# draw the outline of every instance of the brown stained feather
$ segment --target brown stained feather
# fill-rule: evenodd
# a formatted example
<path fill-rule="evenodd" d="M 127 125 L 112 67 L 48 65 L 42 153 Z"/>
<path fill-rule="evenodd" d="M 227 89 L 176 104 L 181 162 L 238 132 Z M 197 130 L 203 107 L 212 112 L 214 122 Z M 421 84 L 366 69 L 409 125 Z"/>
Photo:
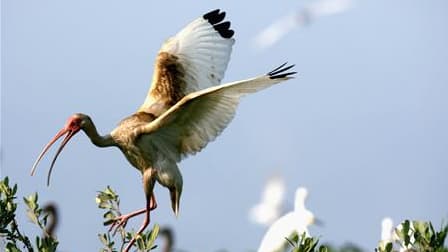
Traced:
<path fill-rule="evenodd" d="M 186 84 L 184 79 L 185 73 L 183 66 L 179 62 L 177 56 L 170 54 L 166 52 L 162 52 L 158 54 L 155 67 L 156 69 L 154 79 L 155 80 L 154 85 L 155 85 L 151 91 L 150 95 L 158 100 L 160 99 L 164 101 L 166 105 L 172 106 L 183 97 L 185 96 L 185 92 Z"/>
<path fill-rule="evenodd" d="M 140 127 L 149 123 L 156 119 L 156 116 L 150 113 L 142 112 L 138 112 L 122 120 L 119 124 L 111 133 L 112 137 L 119 147 L 123 152 L 130 163 L 135 167 L 139 169 L 143 169 L 145 167 L 149 167 L 151 163 L 150 161 L 150 157 L 142 158 L 146 156 L 136 144 L 135 137 L 132 133 L 136 128 Z"/>
<path fill-rule="evenodd" d="M 150 113 L 142 112 L 138 112 L 126 118 L 125 118 L 119 123 L 118 127 L 114 129 L 111 133 L 114 139 L 119 145 L 126 142 L 131 141 L 132 137 L 130 133 L 128 132 L 132 132 L 136 128 L 151 122 L 155 119 L 156 119 L 156 116 Z"/>
<path fill-rule="evenodd" d="M 123 128 L 124 127 L 129 127 L 133 128 L 138 126 L 142 124 L 146 124 L 151 122 L 152 121 L 157 117 L 153 115 L 154 114 L 143 112 L 138 112 L 124 119 L 119 123 L 119 127 Z"/>
<path fill-rule="evenodd" d="M 136 118 L 137 121 L 148 123 L 152 121 L 156 118 L 153 114 L 149 113 L 142 112 L 138 112 L 134 114 L 133 113 L 132 117 Z"/>

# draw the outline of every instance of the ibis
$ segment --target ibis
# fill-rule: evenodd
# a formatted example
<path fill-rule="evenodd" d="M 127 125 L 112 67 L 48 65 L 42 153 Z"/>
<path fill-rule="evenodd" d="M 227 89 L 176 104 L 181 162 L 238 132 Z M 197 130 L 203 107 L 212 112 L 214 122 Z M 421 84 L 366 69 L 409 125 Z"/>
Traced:
<path fill-rule="evenodd" d="M 150 222 L 150 211 L 157 207 L 156 199 L 153 190 L 156 182 L 169 190 L 172 209 L 177 217 L 179 210 L 179 205 L 183 187 L 182 174 L 177 164 L 184 158 L 200 151 L 226 128 L 234 116 L 241 97 L 261 90 L 286 80 L 291 79 L 296 72 L 290 70 L 293 66 L 284 64 L 263 75 L 243 80 L 221 84 L 230 56 L 234 42 L 234 31 L 230 29 L 231 23 L 224 20 L 226 13 L 218 9 L 209 12 L 194 20 L 174 36 L 164 42 L 156 58 L 151 86 L 143 103 L 136 112 L 120 121 L 117 127 L 108 134 L 100 135 L 90 116 L 80 113 L 73 114 L 52 140 L 45 146 L 32 167 L 31 174 L 33 174 L 39 162 L 51 146 L 61 137 L 65 136 L 56 152 L 49 169 L 47 183 L 49 183 L 51 172 L 57 158 L 70 139 L 78 132 L 83 131 L 90 139 L 93 144 L 99 147 L 118 147 L 132 166 L 141 171 L 146 203 L 144 208 L 119 217 L 112 225 L 116 227 L 125 225 L 128 219 L 139 214 L 145 214 L 144 221 L 136 234 L 140 234 Z M 125 252 L 129 250 L 135 242 L 135 236 L 127 245 Z"/>

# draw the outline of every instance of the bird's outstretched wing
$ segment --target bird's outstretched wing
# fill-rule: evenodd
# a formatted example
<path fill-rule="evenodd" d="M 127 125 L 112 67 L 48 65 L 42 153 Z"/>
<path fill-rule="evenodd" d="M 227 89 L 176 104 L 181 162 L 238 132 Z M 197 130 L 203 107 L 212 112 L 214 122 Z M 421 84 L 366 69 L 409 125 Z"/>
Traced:
<path fill-rule="evenodd" d="M 134 134 L 146 143 L 150 143 L 164 156 L 176 161 L 180 161 L 182 157 L 198 152 L 219 135 L 230 122 L 234 116 L 240 97 L 263 89 L 285 80 L 290 79 L 295 72 L 286 72 L 294 66 L 284 67 L 286 63 L 265 75 L 254 78 L 221 85 L 194 92 L 186 96 L 159 117 L 150 123 L 135 129 Z"/>
<path fill-rule="evenodd" d="M 169 38 L 162 46 L 156 59 L 151 87 L 144 102 L 138 111 L 143 112 L 150 113 L 156 116 L 160 115 L 170 107 L 177 103 L 181 98 L 190 93 L 213 86 L 219 85 L 223 77 L 228 64 L 232 48 L 234 41 L 233 37 L 234 31 L 230 29 L 230 21 L 223 22 L 226 12 L 222 12 L 218 9 L 205 14 L 192 22 L 173 37 Z"/>

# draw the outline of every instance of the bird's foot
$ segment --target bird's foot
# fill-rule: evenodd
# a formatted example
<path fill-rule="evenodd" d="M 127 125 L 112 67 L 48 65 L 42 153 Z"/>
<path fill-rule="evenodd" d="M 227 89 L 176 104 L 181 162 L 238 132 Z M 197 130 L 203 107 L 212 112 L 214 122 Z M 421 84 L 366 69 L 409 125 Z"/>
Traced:
<path fill-rule="evenodd" d="M 115 235 L 118 230 L 118 229 L 123 228 L 126 226 L 128 220 L 131 218 L 144 213 L 147 212 L 145 208 L 123 215 L 119 216 L 112 220 L 111 224 L 110 222 L 111 227 L 110 227 L 108 232 L 112 232 L 113 230 L 113 235 Z M 150 206 L 149 210 L 151 211 L 157 208 L 157 203 L 154 196 L 152 196 L 150 202 Z"/>
<path fill-rule="evenodd" d="M 113 232 L 113 235 L 115 235 L 118 230 L 118 229 L 123 228 L 125 227 L 129 219 L 145 212 L 146 210 L 147 209 L 142 209 L 130 213 L 128 214 L 122 215 L 117 217 L 110 223 L 111 225 L 108 232 Z"/>
<path fill-rule="evenodd" d="M 129 217 L 126 215 L 122 215 L 120 216 L 115 218 L 111 223 L 111 225 L 108 231 L 109 232 L 113 232 L 113 235 L 115 235 L 120 227 L 124 228 L 126 226 L 127 222 L 130 217 Z"/>

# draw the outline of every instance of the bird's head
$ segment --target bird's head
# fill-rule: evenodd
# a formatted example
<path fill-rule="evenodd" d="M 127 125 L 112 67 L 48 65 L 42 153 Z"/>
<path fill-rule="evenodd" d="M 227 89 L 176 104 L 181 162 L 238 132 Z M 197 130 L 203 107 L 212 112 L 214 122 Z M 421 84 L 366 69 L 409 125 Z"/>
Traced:
<path fill-rule="evenodd" d="M 307 197 L 308 193 L 308 190 L 304 187 L 300 187 L 296 190 L 295 197 L 295 201 L 294 206 L 295 204 L 295 209 L 304 209 L 305 207 L 305 201 Z"/>
<path fill-rule="evenodd" d="M 52 161 L 48 175 L 47 181 L 47 185 L 49 185 L 50 178 L 52 170 L 57 158 L 65 146 L 72 137 L 82 129 L 85 129 L 86 126 L 92 123 L 88 115 L 77 113 L 70 116 L 63 128 L 48 142 L 39 155 L 33 166 L 31 171 L 31 175 L 34 175 L 35 170 L 39 162 L 51 146 L 60 138 L 65 135 L 65 136 Z"/>

